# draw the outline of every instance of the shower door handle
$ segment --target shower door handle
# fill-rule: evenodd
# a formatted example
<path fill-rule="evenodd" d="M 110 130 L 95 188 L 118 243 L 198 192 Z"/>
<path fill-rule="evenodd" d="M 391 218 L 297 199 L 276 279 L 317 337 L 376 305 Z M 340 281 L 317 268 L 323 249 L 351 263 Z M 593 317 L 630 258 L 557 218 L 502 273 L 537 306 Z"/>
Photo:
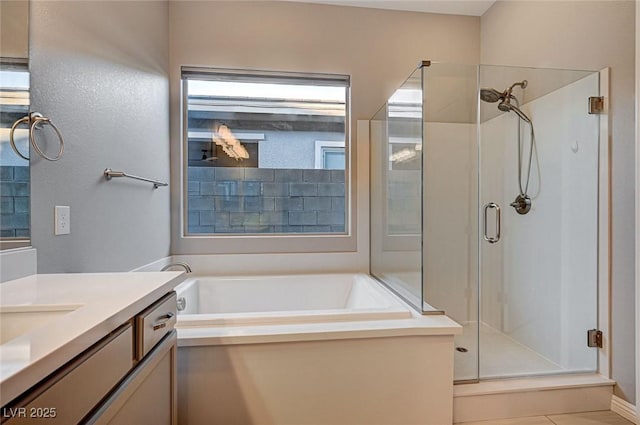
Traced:
<path fill-rule="evenodd" d="M 500 240 L 501 228 L 501 210 L 498 204 L 491 202 L 484 205 L 484 238 L 487 242 L 491 243 L 495 243 Z M 488 213 L 489 209 L 495 209 L 496 213 L 496 234 L 492 237 L 488 236 L 488 228 L 487 224 L 488 220 Z"/>

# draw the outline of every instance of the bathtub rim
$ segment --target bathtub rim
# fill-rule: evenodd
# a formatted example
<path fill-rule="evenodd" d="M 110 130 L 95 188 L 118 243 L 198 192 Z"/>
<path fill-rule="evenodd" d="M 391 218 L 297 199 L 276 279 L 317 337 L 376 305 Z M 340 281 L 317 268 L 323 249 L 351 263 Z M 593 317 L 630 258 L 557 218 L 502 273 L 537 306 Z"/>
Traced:
<path fill-rule="evenodd" d="M 305 310 L 289 310 L 280 312 L 258 313 L 234 313 L 212 314 L 182 314 L 178 315 L 179 324 L 175 326 L 179 329 L 184 329 L 198 327 L 230 327 L 253 326 L 266 326 L 280 324 L 303 324 L 337 322 L 386 320 L 395 320 L 411 318 L 411 314 L 409 310 L 393 309 L 384 310 L 372 308 L 368 309 L 346 310 L 349 311 L 324 309 L 311 311 Z M 379 318 L 384 313 L 384 319 Z"/>
<path fill-rule="evenodd" d="M 418 316 L 410 319 L 352 322 L 334 322 L 330 323 L 290 325 L 267 325 L 263 326 L 218 328 L 204 327 L 178 328 L 178 347 L 232 345 L 333 340 L 412 336 L 449 336 L 462 334 L 462 327 L 453 320 L 445 315 L 435 315 L 433 316 Z"/>

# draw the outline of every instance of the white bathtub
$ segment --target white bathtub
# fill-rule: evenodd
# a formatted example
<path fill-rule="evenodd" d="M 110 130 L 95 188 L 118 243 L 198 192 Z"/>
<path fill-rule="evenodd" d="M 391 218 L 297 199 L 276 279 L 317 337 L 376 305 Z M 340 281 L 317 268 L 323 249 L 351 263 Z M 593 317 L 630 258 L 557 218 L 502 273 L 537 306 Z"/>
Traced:
<path fill-rule="evenodd" d="M 461 331 L 461 327 L 444 315 L 422 316 L 412 310 L 374 279 L 364 274 L 329 274 L 230 278 L 195 277 L 177 287 L 178 296 L 186 301 L 185 309 L 178 314 L 178 422 L 193 425 L 216 423 L 231 424 L 423 424 L 440 425 L 452 422 L 453 384 L 453 335 Z"/>
<path fill-rule="evenodd" d="M 379 284 L 365 274 L 334 274 L 332 275 L 306 275 L 218 278 L 205 277 L 188 280 L 176 288 L 178 298 L 185 308 L 179 312 L 178 328 L 318 323 L 349 321 L 404 319 L 412 318 L 408 307 L 389 295 Z"/>

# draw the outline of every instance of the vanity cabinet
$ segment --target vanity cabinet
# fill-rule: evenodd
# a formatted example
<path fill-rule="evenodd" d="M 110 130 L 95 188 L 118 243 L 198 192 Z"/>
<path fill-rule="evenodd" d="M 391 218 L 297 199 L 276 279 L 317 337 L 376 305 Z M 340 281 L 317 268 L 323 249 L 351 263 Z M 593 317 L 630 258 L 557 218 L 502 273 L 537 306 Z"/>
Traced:
<path fill-rule="evenodd" d="M 54 425 L 62 425 L 77 424 L 101 401 L 103 397 L 125 377 L 132 367 L 134 360 L 132 355 L 134 336 L 133 328 L 130 323 L 122 326 L 50 376 L 46 381 L 24 395 L 10 407 L 3 407 L 3 422 L 12 425 L 34 424 L 43 423 Z"/>
<path fill-rule="evenodd" d="M 177 345 L 176 331 L 174 330 L 166 336 L 111 395 L 98 410 L 85 424 L 92 425 L 177 425 L 176 363 Z"/>
<path fill-rule="evenodd" d="M 177 425 L 177 392 L 176 369 L 177 337 L 174 328 L 177 312 L 176 293 L 170 292 L 52 374 L 42 382 L 3 408 L 1 424 L 18 425 L 28 424 L 67 425 L 77 424 L 146 425 Z"/>
<path fill-rule="evenodd" d="M 135 320 L 137 332 L 136 358 L 139 362 L 134 369 L 100 406 L 91 417 L 86 421 L 86 425 L 177 425 L 177 379 L 176 374 L 177 356 L 177 332 L 173 329 L 176 321 L 177 303 L 174 291 L 138 315 Z"/>

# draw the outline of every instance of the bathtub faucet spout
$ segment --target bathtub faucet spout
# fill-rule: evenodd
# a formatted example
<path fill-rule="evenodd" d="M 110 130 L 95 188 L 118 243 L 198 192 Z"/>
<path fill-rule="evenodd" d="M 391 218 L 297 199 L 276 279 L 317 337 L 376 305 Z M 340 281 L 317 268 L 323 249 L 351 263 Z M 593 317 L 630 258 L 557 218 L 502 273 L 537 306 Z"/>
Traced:
<path fill-rule="evenodd" d="M 163 267 L 162 267 L 161 271 L 165 271 L 173 267 L 183 267 L 186 273 L 191 273 L 192 271 L 191 267 L 186 263 L 182 262 L 175 262 L 177 263 L 172 263 L 168 264 Z"/>

